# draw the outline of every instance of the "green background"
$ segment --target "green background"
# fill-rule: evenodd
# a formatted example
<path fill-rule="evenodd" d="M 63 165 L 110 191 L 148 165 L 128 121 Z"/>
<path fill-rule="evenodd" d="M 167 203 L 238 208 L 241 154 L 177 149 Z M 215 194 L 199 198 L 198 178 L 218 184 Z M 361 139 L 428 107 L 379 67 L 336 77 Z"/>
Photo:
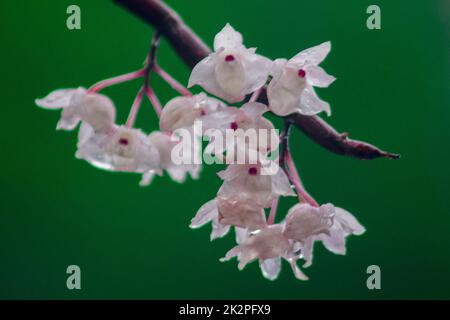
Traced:
<path fill-rule="evenodd" d="M 286 263 L 278 280 L 273 282 L 263 279 L 256 262 L 238 272 L 236 260 L 221 264 L 218 260 L 234 243 L 234 235 L 209 243 L 210 226 L 191 231 L 188 224 L 198 208 L 215 194 L 221 182 L 215 173 L 220 167 L 206 166 L 199 180 L 180 185 L 167 178 L 158 178 L 147 188 L 138 187 L 138 175 L 105 172 L 75 158 L 76 133 L 54 131 L 60 113 L 45 111 L 34 106 L 34 99 L 58 88 L 90 85 L 98 80 L 137 69 L 141 66 L 149 44 L 151 28 L 109 1 L 68 0 L 52 1 L 17 1 L 0 1 L 2 132 L 1 136 L 0 269 L 0 298 L 81 298 L 210 299 L 214 298 L 297 299 L 335 298 L 385 299 L 394 298 L 450 298 L 449 147 L 450 125 L 449 72 L 449 4 L 444 1 L 298 1 L 288 0 L 266 1 L 219 0 L 213 1 L 168 1 L 211 46 L 214 34 L 227 22 L 243 33 L 247 46 L 257 46 L 260 53 L 272 58 L 292 56 L 301 50 L 331 39 L 333 48 L 323 67 L 338 79 L 333 85 L 318 92 L 332 106 L 333 116 L 327 120 L 339 130 L 349 132 L 351 137 L 368 141 L 390 151 L 402 153 L 402 160 L 361 161 L 331 154 L 295 131 L 291 142 L 294 156 L 309 191 L 321 202 L 332 202 L 353 212 L 368 230 L 363 236 L 349 238 L 347 256 L 337 256 L 316 245 L 314 265 L 305 271 L 312 278 L 307 282 L 296 281 Z M 141 81 L 135 81 L 106 90 L 118 107 L 120 121 L 124 121 Z M 190 72 L 163 41 L 159 56 L 160 64 L 185 84 Z M 72 32 L 66 28 L 66 9 L 69 4 L 79 4 L 82 12 L 82 30 Z M 82 272 L 82 290 L 66 289 L 66 267 L 72 264 L 80 265 Z M 366 9 L 370 3 L 381 6 L 382 30 L 368 30 Z M 156 118 L 147 101 L 139 115 L 138 125 L 148 132 L 157 128 Z M 368 290 L 366 268 L 373 263 L 381 267 L 381 290 Z M 164 103 L 176 94 L 158 79 L 153 86 Z M 282 217 L 295 200 L 282 200 L 278 215 Z"/>

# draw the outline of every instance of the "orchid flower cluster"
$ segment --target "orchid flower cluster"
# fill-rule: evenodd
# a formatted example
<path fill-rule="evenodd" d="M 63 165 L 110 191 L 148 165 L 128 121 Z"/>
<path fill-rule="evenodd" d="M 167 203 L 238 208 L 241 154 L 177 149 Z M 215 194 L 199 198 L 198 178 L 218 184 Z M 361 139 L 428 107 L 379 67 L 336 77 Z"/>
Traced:
<path fill-rule="evenodd" d="M 155 56 L 158 37 L 154 38 L 144 69 L 99 82 L 88 89 L 78 88 L 52 91 L 46 98 L 35 100 L 38 106 L 48 109 L 63 109 L 56 129 L 73 130 L 79 125 L 76 157 L 85 160 L 94 166 L 112 171 L 134 172 L 142 175 L 141 185 L 149 185 L 155 174 L 162 175 L 164 169 L 174 181 L 183 182 L 187 175 L 198 178 L 201 165 L 197 163 L 180 163 L 173 160 L 180 144 L 192 154 L 200 153 L 198 140 L 204 138 L 209 142 L 204 152 L 226 163 L 227 167 L 217 174 L 224 181 L 214 198 L 203 205 L 192 220 L 189 227 L 196 228 L 212 222 L 211 240 L 223 237 L 234 227 L 237 245 L 226 253 L 221 262 L 237 257 L 239 270 L 254 260 L 258 261 L 264 277 L 273 280 L 278 277 L 283 259 L 289 263 L 297 279 L 304 280 L 309 279 L 297 265 L 297 260 L 302 259 L 304 268 L 312 264 L 314 242 L 320 242 L 333 253 L 346 254 L 346 236 L 362 234 L 365 230 L 352 214 L 329 203 L 319 205 L 303 186 L 288 147 L 288 127 L 280 136 L 272 124 L 264 115 L 269 111 L 282 117 L 297 113 L 308 116 L 324 112 L 331 114 L 330 105 L 315 94 L 314 87 L 328 87 L 335 79 L 319 66 L 331 49 L 330 41 L 302 51 L 289 60 L 281 59 L 271 60 L 256 53 L 256 49 L 244 47 L 242 35 L 227 24 L 214 38 L 214 51 L 197 64 L 190 75 L 188 87 L 198 85 L 215 98 L 203 92 L 193 95 L 157 64 Z M 125 125 L 117 124 L 114 102 L 98 91 L 106 87 L 141 77 L 145 80 L 137 94 Z M 160 130 L 147 134 L 133 126 L 144 95 L 148 97 L 159 118 Z M 160 76 L 180 94 L 162 107 L 149 81 L 152 71 Z M 274 223 L 280 197 L 297 196 L 300 202 L 293 206 L 282 221 Z M 193 133 L 200 122 L 204 130 L 192 139 L 182 139 L 179 129 Z M 266 133 L 253 140 L 241 134 L 250 130 Z M 267 95 L 267 104 L 257 102 L 264 89 Z M 227 136 L 231 134 L 235 138 L 224 143 L 217 136 Z M 241 160 L 235 153 L 244 149 L 248 156 Z"/>

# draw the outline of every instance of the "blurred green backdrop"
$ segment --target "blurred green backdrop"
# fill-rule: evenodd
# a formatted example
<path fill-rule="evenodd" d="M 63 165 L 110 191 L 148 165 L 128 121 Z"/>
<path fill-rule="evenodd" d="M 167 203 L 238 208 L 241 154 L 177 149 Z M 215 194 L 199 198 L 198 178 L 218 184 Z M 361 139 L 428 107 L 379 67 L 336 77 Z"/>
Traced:
<path fill-rule="evenodd" d="M 200 180 L 178 185 L 167 178 L 158 178 L 148 188 L 139 188 L 137 175 L 106 173 L 74 158 L 76 133 L 54 131 L 59 112 L 49 112 L 35 107 L 34 100 L 57 88 L 89 85 L 101 79 L 140 68 L 145 57 L 152 29 L 109 1 L 68 0 L 52 1 L 0 1 L 2 81 L 2 133 L 0 225 L 0 298 L 143 298 L 147 299 L 198 298 L 312 299 L 321 298 L 450 298 L 450 213 L 448 209 L 450 176 L 448 166 L 450 162 L 449 35 L 449 4 L 444 1 L 331 1 L 254 0 L 168 1 L 210 45 L 215 34 L 227 21 L 244 34 L 246 45 L 259 47 L 259 52 L 272 58 L 289 57 L 303 49 L 331 39 L 333 48 L 323 66 L 339 80 L 319 94 L 332 105 L 333 116 L 328 120 L 339 130 L 403 155 L 401 160 L 360 161 L 331 154 L 295 131 L 292 141 L 294 155 L 307 187 L 321 202 L 332 202 L 353 212 L 368 230 L 362 237 L 350 237 L 347 256 L 336 256 L 316 244 L 314 265 L 305 271 L 312 279 L 307 282 L 296 281 L 286 264 L 277 282 L 263 279 L 255 262 L 239 272 L 235 261 L 221 264 L 218 260 L 235 243 L 232 236 L 209 243 L 209 227 L 190 231 L 188 224 L 198 208 L 215 194 L 221 182 L 215 174 L 219 167 L 205 167 Z M 141 81 L 136 81 L 105 90 L 118 105 L 120 120 L 124 121 Z M 163 41 L 159 56 L 160 64 L 183 82 L 187 82 L 189 71 Z M 71 4 L 80 5 L 82 14 L 82 30 L 72 32 L 66 28 L 66 7 Z M 380 265 L 382 273 L 382 290 L 369 291 L 366 287 L 366 267 L 373 264 Z M 66 267 L 71 264 L 80 265 L 82 272 L 82 290 L 66 290 Z M 382 30 L 366 29 L 366 8 L 371 4 L 380 5 L 382 15 Z M 146 101 L 139 116 L 138 126 L 149 132 L 157 127 L 157 119 Z M 175 94 L 160 80 L 153 83 L 161 100 L 166 101 Z M 283 216 L 294 200 L 283 200 L 278 216 Z"/>

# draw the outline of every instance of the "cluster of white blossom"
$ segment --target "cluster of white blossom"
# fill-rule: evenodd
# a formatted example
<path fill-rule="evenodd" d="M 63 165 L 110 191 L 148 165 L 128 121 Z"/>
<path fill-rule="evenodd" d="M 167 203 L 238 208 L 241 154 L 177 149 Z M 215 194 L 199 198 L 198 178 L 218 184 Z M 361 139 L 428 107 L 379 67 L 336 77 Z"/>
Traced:
<path fill-rule="evenodd" d="M 311 265 L 314 241 L 321 241 L 327 249 L 338 254 L 345 254 L 345 238 L 352 233 L 358 235 L 366 231 L 349 212 L 330 204 L 302 203 L 292 207 L 283 221 L 276 224 L 266 218 L 265 207 L 275 210 L 280 196 L 296 196 L 290 181 L 295 177 L 288 177 L 284 170 L 271 166 L 273 172 L 262 173 L 262 163 L 230 164 L 227 169 L 218 173 L 223 182 L 215 198 L 202 206 L 192 220 L 191 227 L 196 228 L 212 222 L 211 240 L 225 236 L 233 226 L 235 230 L 237 246 L 231 249 L 220 261 L 226 261 L 237 256 L 240 270 L 250 262 L 257 259 L 264 276 L 270 280 L 276 279 L 280 271 L 282 258 L 289 262 L 297 278 L 303 280 L 308 279 L 295 262 L 301 258 L 305 260 L 305 267 Z M 230 103 L 240 102 L 249 94 L 258 95 L 260 89 L 267 85 L 268 106 L 255 102 L 246 103 L 241 108 L 227 107 L 204 118 L 207 128 L 214 127 L 221 129 L 253 129 L 257 130 L 273 128 L 273 124 L 262 116 L 268 109 L 277 115 L 284 116 L 298 112 L 304 115 L 313 115 L 323 111 L 330 115 L 330 106 L 316 95 L 313 86 L 328 87 L 335 79 L 318 66 L 325 58 L 330 50 L 330 42 L 300 52 L 290 60 L 280 59 L 272 61 L 256 53 L 254 48 L 248 49 L 243 45 L 243 36 L 228 24 L 216 36 L 214 42 L 214 52 L 197 64 L 190 75 L 189 86 L 197 84 L 210 93 Z M 270 142 L 258 140 L 257 145 L 247 145 L 246 149 L 258 152 L 258 158 L 267 161 L 266 155 L 278 147 L 279 139 L 271 137 Z M 242 139 L 241 144 L 248 143 Z"/>
<path fill-rule="evenodd" d="M 226 254 L 222 261 L 237 257 L 240 269 L 257 258 L 264 276 L 274 280 L 279 273 L 282 258 L 288 261 L 298 279 L 307 279 L 295 262 L 301 258 L 307 266 L 311 264 L 314 241 L 321 241 L 327 249 L 338 254 L 345 254 L 345 240 L 348 235 L 364 233 L 364 229 L 350 213 L 331 204 L 318 205 L 315 201 L 309 201 L 296 174 L 278 166 L 279 159 L 269 159 L 279 146 L 280 138 L 273 125 L 264 115 L 268 110 L 280 116 L 298 113 L 309 116 L 324 111 L 330 115 L 330 106 L 316 95 L 313 86 L 328 87 L 335 79 L 318 66 L 325 58 L 330 50 L 329 42 L 304 50 L 289 60 L 283 59 L 271 60 L 256 53 L 254 48 L 247 49 L 243 44 L 243 36 L 228 24 L 214 38 L 214 51 L 195 66 L 189 80 L 189 86 L 200 85 L 204 90 L 225 102 L 202 93 L 195 95 L 188 93 L 170 100 L 160 112 L 160 130 L 147 134 L 133 127 L 134 120 L 123 125 L 116 124 L 116 110 L 114 104 L 107 96 L 100 94 L 95 90 L 82 88 L 57 90 L 52 92 L 45 98 L 36 100 L 38 106 L 48 109 L 63 109 L 56 129 L 74 130 L 80 122 L 76 157 L 105 170 L 140 173 L 142 177 L 141 185 L 148 185 L 155 174 L 161 175 L 165 169 L 172 179 L 183 182 L 188 174 L 197 179 L 201 164 L 189 163 L 175 163 L 173 157 L 174 148 L 180 143 L 180 137 L 173 133 L 180 129 L 192 130 L 196 122 L 200 120 L 205 130 L 202 134 L 210 138 L 211 129 L 221 133 L 243 130 L 267 131 L 271 133 L 254 141 L 239 137 L 224 146 L 211 139 L 206 149 L 212 152 L 216 157 L 227 156 L 227 168 L 217 174 L 224 181 L 215 198 L 202 206 L 192 220 L 191 227 L 197 228 L 211 221 L 212 225 L 211 240 L 225 236 L 231 227 L 235 228 L 237 245 Z M 274 216 L 280 196 L 297 196 L 302 202 L 292 207 L 283 222 L 274 223 Z M 247 153 L 256 155 L 256 162 L 233 163 L 228 157 L 235 149 L 245 149 Z M 194 138 L 182 141 L 183 145 L 193 153 L 201 151 Z M 268 106 L 256 101 L 263 88 L 267 89 Z M 239 108 L 226 105 L 241 102 L 250 94 L 251 98 Z M 265 211 L 270 207 L 271 215 L 267 219 Z"/>
<path fill-rule="evenodd" d="M 116 110 L 113 102 L 107 96 L 94 92 L 90 92 L 84 88 L 64 89 L 54 91 L 42 99 L 37 99 L 36 104 L 42 108 L 51 109 L 62 109 L 61 118 L 57 125 L 57 129 L 74 130 L 81 121 L 79 129 L 76 157 L 82 159 L 99 168 L 114 171 L 139 173 L 143 175 L 141 182 L 142 186 L 149 184 L 155 174 L 161 175 L 164 169 L 173 180 L 180 182 L 184 181 L 188 172 L 194 180 L 199 176 L 200 164 L 175 164 L 172 160 L 172 152 L 175 146 L 182 142 L 185 150 L 191 149 L 193 153 L 200 151 L 197 143 L 193 140 L 185 139 L 181 142 L 181 138 L 173 134 L 176 129 L 193 126 L 195 120 L 207 115 L 222 107 L 223 103 L 202 93 L 195 96 L 177 97 L 169 101 L 163 109 L 160 118 L 160 125 L 161 131 L 155 131 L 148 135 L 141 130 L 124 125 L 119 125 L 115 123 Z"/>

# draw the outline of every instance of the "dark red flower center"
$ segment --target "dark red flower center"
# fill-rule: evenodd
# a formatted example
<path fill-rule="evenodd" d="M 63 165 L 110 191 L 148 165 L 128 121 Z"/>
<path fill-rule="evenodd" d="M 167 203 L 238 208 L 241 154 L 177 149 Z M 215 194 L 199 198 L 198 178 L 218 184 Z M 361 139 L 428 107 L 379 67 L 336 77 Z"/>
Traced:
<path fill-rule="evenodd" d="M 238 128 L 238 124 L 236 122 L 232 122 L 230 125 L 230 128 L 234 130 L 237 130 Z"/>
<path fill-rule="evenodd" d="M 119 140 L 119 144 L 125 146 L 127 146 L 129 142 L 128 139 L 124 138 L 120 138 Z"/>
<path fill-rule="evenodd" d="M 248 170 L 248 174 L 253 176 L 257 175 L 258 171 L 256 167 L 250 167 Z"/>
<path fill-rule="evenodd" d="M 306 74 L 306 72 L 302 69 L 301 68 L 298 72 L 298 76 L 302 78 L 304 78 Z"/>
<path fill-rule="evenodd" d="M 225 61 L 228 62 L 230 62 L 235 60 L 235 57 L 232 55 L 226 55 L 225 57 Z"/>

